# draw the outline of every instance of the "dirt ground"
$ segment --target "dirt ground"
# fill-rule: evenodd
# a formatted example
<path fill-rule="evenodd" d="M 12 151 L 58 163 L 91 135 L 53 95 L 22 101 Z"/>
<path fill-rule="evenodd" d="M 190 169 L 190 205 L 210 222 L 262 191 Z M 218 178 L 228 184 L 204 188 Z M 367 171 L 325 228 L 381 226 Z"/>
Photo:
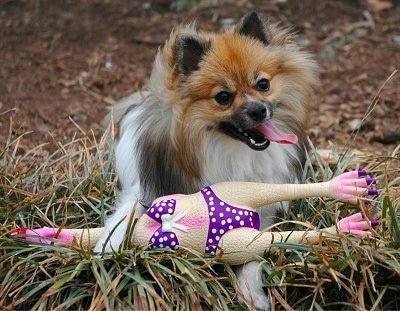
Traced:
<path fill-rule="evenodd" d="M 101 122 L 107 111 L 107 104 L 131 93 L 146 84 L 157 48 L 165 39 L 176 24 L 196 19 L 200 29 L 219 30 L 225 25 L 235 22 L 248 11 L 257 10 L 272 20 L 293 25 L 299 35 L 300 42 L 309 50 L 315 53 L 322 68 L 322 85 L 318 93 L 319 103 L 310 117 L 311 125 L 309 134 L 314 144 L 320 148 L 327 148 L 331 142 L 341 147 L 352 140 L 351 133 L 357 126 L 372 104 L 376 104 L 363 124 L 354 143 L 355 148 L 374 153 L 390 153 L 400 142 L 400 72 L 385 82 L 400 66 L 400 1 L 370 0 L 348 1 L 327 0 L 321 1 L 247 0 L 220 0 L 216 5 L 183 11 L 171 8 L 171 1 L 95 0 L 58 1 L 48 0 L 1 0 L 0 5 L 0 138 L 2 142 L 7 138 L 11 120 L 14 137 L 27 133 L 21 143 L 22 151 L 26 151 L 44 142 L 70 141 L 79 128 L 86 132 L 92 130 L 98 136 L 101 132 Z M 379 93 L 377 101 L 373 98 Z"/>

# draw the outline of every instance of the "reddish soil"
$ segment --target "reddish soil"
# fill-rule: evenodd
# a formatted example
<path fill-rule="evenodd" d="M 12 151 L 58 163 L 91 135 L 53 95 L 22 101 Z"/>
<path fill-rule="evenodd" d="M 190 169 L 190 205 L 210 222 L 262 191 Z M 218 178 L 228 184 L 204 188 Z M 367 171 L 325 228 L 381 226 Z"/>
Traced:
<path fill-rule="evenodd" d="M 21 142 L 22 150 L 27 150 L 44 142 L 58 141 L 65 142 L 70 141 L 75 132 L 80 132 L 74 122 L 84 131 L 93 130 L 96 135 L 101 133 L 101 122 L 106 113 L 108 102 L 125 96 L 145 85 L 157 48 L 166 38 L 173 27 L 178 23 L 196 20 L 200 28 L 219 31 L 223 24 L 234 22 L 250 10 L 257 10 L 272 20 L 293 25 L 298 32 L 300 41 L 315 54 L 322 67 L 322 85 L 318 93 L 319 103 L 310 118 L 311 123 L 310 136 L 315 145 L 321 148 L 329 147 L 329 140 L 341 147 L 350 141 L 352 131 L 368 110 L 379 90 L 394 71 L 400 67 L 400 5 L 398 1 L 373 0 L 345 1 L 328 0 L 322 1 L 270 1 L 256 0 L 252 1 L 220 0 L 218 5 L 183 11 L 175 11 L 166 0 L 143 1 L 123 0 L 103 1 L 99 0 L 55 1 L 51 0 L 21 1 L 3 0 L 0 4 L 0 138 L 3 142 L 8 136 L 11 119 L 14 137 L 29 132 Z M 396 74 L 388 81 L 380 94 L 375 106 L 361 128 L 353 147 L 375 153 L 390 152 L 400 143 L 400 74 Z M 382 4 L 388 8 L 381 9 Z"/>

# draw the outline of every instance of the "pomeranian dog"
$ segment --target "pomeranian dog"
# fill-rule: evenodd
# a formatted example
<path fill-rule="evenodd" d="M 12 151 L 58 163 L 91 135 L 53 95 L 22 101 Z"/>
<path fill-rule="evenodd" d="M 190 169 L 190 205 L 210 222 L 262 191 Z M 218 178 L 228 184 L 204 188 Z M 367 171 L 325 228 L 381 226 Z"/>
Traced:
<path fill-rule="evenodd" d="M 95 251 L 118 250 L 134 211 L 138 217 L 152 202 L 156 197 L 177 193 L 193 193 L 210 184 L 225 181 L 246 181 L 270 183 L 294 183 L 300 181 L 305 154 L 305 132 L 318 81 L 318 67 L 312 56 L 297 45 L 290 30 L 266 22 L 254 11 L 245 16 L 237 25 L 221 33 L 200 32 L 192 25 L 177 27 L 156 56 L 147 91 L 142 93 L 136 93 L 120 102 L 115 109 L 115 117 L 120 119 L 120 138 L 116 148 L 116 169 L 122 187 L 115 214 L 107 220 L 105 233 L 95 247 Z M 236 268 L 242 300 L 258 309 L 269 309 L 269 300 L 262 287 L 261 273 L 256 262 Z M 272 224 L 278 212 L 289 207 L 287 203 L 264 207 L 260 213 L 262 229 Z"/>

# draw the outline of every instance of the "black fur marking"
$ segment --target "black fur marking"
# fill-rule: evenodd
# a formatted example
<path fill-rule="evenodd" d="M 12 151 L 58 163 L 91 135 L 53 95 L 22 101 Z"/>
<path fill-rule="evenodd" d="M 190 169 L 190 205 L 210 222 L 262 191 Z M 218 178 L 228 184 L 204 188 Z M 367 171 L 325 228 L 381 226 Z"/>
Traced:
<path fill-rule="evenodd" d="M 201 42 L 199 38 L 195 36 L 183 34 L 183 35 L 178 36 L 176 43 L 176 54 L 177 68 L 180 73 L 187 75 L 199 69 L 199 64 L 203 56 L 206 52 L 207 48 L 205 44 Z"/>
<path fill-rule="evenodd" d="M 270 40 L 268 32 L 263 22 L 260 17 L 256 12 L 253 12 L 246 15 L 245 15 L 240 26 L 239 31 L 240 34 L 251 37 L 260 41 L 267 46 L 270 42 Z"/>
<path fill-rule="evenodd" d="M 140 123 L 141 127 L 138 132 L 140 136 L 137 147 L 139 159 L 139 174 L 141 189 L 140 199 L 143 205 L 149 206 L 155 198 L 162 196 L 179 193 L 187 194 L 197 192 L 200 188 L 198 180 L 185 171 L 177 160 L 176 151 L 173 147 L 173 144 L 169 135 L 170 131 L 170 122 L 168 117 L 164 117 L 162 113 L 157 113 L 156 109 L 148 109 L 141 117 Z"/>

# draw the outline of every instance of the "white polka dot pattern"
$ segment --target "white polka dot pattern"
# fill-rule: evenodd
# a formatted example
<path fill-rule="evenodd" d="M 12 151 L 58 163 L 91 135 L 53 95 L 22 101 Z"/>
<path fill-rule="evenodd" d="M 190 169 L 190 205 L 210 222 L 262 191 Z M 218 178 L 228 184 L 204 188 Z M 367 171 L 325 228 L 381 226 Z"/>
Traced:
<path fill-rule="evenodd" d="M 206 245 L 205 252 L 215 256 L 219 241 L 223 235 L 230 230 L 242 227 L 253 228 L 259 230 L 260 226 L 260 221 L 258 213 L 253 211 L 233 206 L 219 199 L 212 190 L 211 187 L 206 187 L 201 190 L 208 207 L 208 212 L 210 219 L 210 223 Z"/>
<path fill-rule="evenodd" d="M 173 215 L 175 210 L 176 202 L 173 198 L 168 200 L 164 200 L 157 203 L 151 206 L 146 212 L 148 216 L 160 223 L 160 227 L 154 232 L 149 241 L 149 245 L 153 248 L 162 248 L 176 250 L 179 248 L 179 243 L 176 234 L 173 232 L 163 232 L 161 224 L 162 224 L 161 216 L 166 214 Z"/>

